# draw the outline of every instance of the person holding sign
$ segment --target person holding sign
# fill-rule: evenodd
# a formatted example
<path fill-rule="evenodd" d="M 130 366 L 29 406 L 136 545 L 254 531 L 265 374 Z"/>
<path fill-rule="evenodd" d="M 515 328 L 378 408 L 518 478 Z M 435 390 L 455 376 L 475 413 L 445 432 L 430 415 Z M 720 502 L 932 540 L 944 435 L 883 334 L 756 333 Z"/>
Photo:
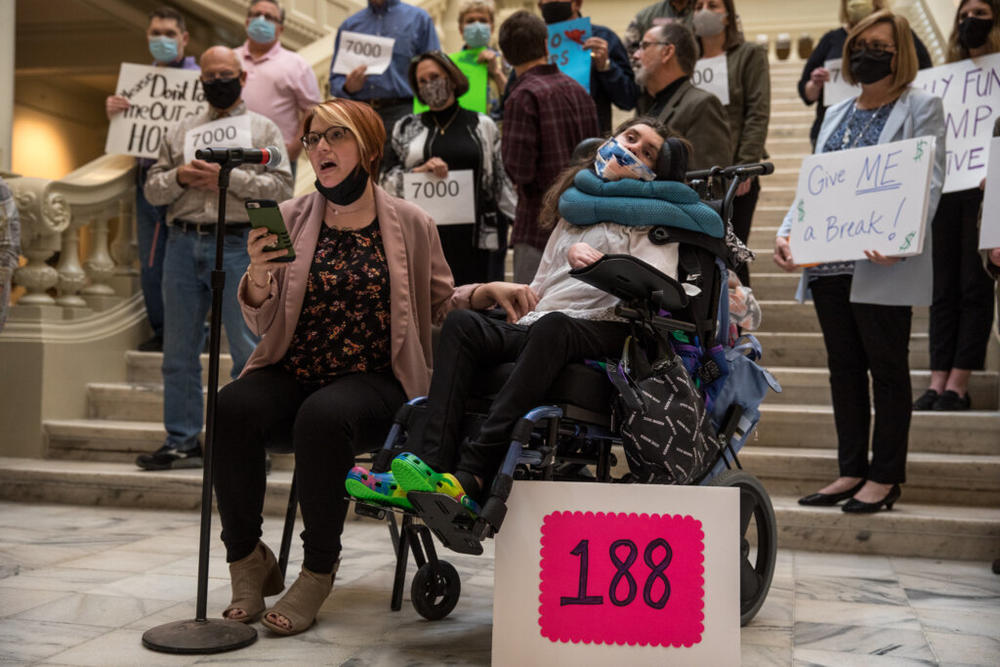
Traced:
<path fill-rule="evenodd" d="M 972 372 L 984 368 L 989 337 L 994 315 L 993 282 L 982 272 L 978 250 L 978 218 L 984 192 L 976 186 L 968 189 L 944 193 L 931 225 L 933 239 L 934 293 L 930 311 L 929 342 L 931 378 L 929 388 L 914 402 L 914 409 L 944 411 L 966 410 L 972 407 L 967 385 Z M 955 62 L 1000 51 L 1000 3 L 996 0 L 963 0 L 958 6 L 948 45 L 948 62 Z"/>
<path fill-rule="evenodd" d="M 154 335 L 139 345 L 139 351 L 157 352 L 162 350 L 163 341 L 164 313 L 162 290 L 162 281 L 166 226 L 166 207 L 152 206 L 144 195 L 144 186 L 149 169 L 156 161 L 150 158 L 138 158 L 136 173 L 136 223 L 137 245 L 140 267 L 140 280 L 147 317 Z M 195 70 L 199 69 L 194 57 L 183 54 L 189 40 L 182 14 L 169 7 L 162 7 L 151 11 L 146 34 L 150 52 L 154 60 L 154 66 Z M 130 101 L 121 95 L 111 95 L 106 100 L 106 113 L 109 119 L 130 109 Z"/>
<path fill-rule="evenodd" d="M 374 108 L 382 120 L 387 132 L 391 131 L 397 121 L 411 112 L 413 92 L 408 84 L 407 73 L 411 59 L 419 54 L 441 49 L 432 17 L 423 9 L 397 0 L 368 0 L 368 6 L 347 18 L 338 29 L 331 66 L 329 88 L 331 97 L 351 99 L 366 102 Z M 338 72 L 338 60 L 343 50 L 346 55 L 353 55 L 352 63 L 361 62 L 346 72 Z M 387 40 L 392 41 L 388 48 L 392 55 L 385 64 Z M 364 41 L 365 35 L 378 39 Z M 387 155 L 389 148 L 388 143 L 382 151 Z M 353 37 L 345 37 L 345 33 L 352 33 Z M 370 66 L 379 72 L 369 71 Z"/>
<path fill-rule="evenodd" d="M 811 294 L 826 347 L 838 448 L 840 478 L 798 501 L 804 505 L 829 506 L 845 500 L 844 512 L 869 513 L 891 508 L 900 496 L 900 486 L 904 481 L 911 412 L 911 387 L 908 356 L 913 305 L 929 304 L 932 284 L 930 248 L 924 247 L 922 254 L 901 259 L 866 250 L 867 261 L 826 263 L 805 269 L 796 298 L 803 300 Z M 943 106 L 940 99 L 910 85 L 917 74 L 917 57 L 907 19 L 883 9 L 861 20 L 846 38 L 842 67 L 849 82 L 860 84 L 861 95 L 831 107 L 820 130 L 816 153 L 824 153 L 930 135 L 937 138 L 928 204 L 930 213 L 937 208 L 944 177 L 945 151 Z M 788 272 L 797 269 L 788 239 L 797 211 L 793 204 L 778 232 L 773 261 Z M 874 393 L 875 426 L 870 436 L 871 407 L 869 381 Z M 867 459 L 870 439 L 872 456 Z"/>
<path fill-rule="evenodd" d="M 234 51 L 221 45 L 207 49 L 201 58 L 201 84 L 210 107 L 206 112 L 183 120 L 161 145 L 159 157 L 150 171 L 144 188 L 151 205 L 167 205 L 167 232 L 163 279 L 165 322 L 163 351 L 164 425 L 168 437 L 158 452 L 137 456 L 136 464 L 147 471 L 201 466 L 201 448 L 198 440 L 204 422 L 200 356 L 205 338 L 204 324 L 210 306 L 218 205 L 219 165 L 187 156 L 207 134 L 212 146 L 220 146 L 214 139 L 248 135 L 241 147 L 279 147 L 281 162 L 277 167 L 245 164 L 232 170 L 226 203 L 227 224 L 223 263 L 226 274 L 222 315 L 233 363 L 232 378 L 238 376 L 257 342 L 243 321 L 236 298 L 236 287 L 249 261 L 245 246 L 250 223 L 243 203 L 248 199 L 286 199 L 292 194 L 292 180 L 279 128 L 269 119 L 248 110 L 240 95 L 246 76 Z"/>
<path fill-rule="evenodd" d="M 508 225 L 515 215 L 516 199 L 502 162 L 499 131 L 491 117 L 459 107 L 457 99 L 468 87 L 468 80 L 450 58 L 439 52 L 429 52 L 418 57 L 410 64 L 409 79 L 418 99 L 431 109 L 425 113 L 405 117 L 395 124 L 390 143 L 391 151 L 385 162 L 389 167 L 383 178 L 383 187 L 392 195 L 406 199 L 413 199 L 412 193 L 404 189 L 404 173 L 429 174 L 438 184 L 447 183 L 449 187 L 443 194 L 464 209 L 467 216 L 461 224 L 438 224 L 438 233 L 444 254 L 456 283 L 461 284 L 502 279 Z M 464 191 L 450 189 L 449 173 L 463 170 L 471 171 L 474 187 Z"/>
<path fill-rule="evenodd" d="M 810 139 L 814 147 L 827 109 L 824 103 L 824 84 L 832 80 L 831 70 L 825 65 L 831 60 L 840 60 L 843 52 L 843 46 L 848 34 L 861 20 L 876 11 L 880 11 L 888 7 L 888 0 L 840 0 L 840 20 L 845 26 L 825 33 L 810 55 L 804 67 L 798 86 L 800 96 L 806 105 L 816 104 L 816 117 L 810 131 Z M 931 68 L 932 62 L 929 53 L 917 35 L 911 31 L 911 35 L 917 54 L 919 69 Z"/>
<path fill-rule="evenodd" d="M 502 119 L 502 96 L 507 87 L 511 69 L 497 48 L 491 46 L 491 38 L 494 26 L 496 8 L 493 0 L 462 0 L 458 9 L 458 25 L 463 37 L 463 50 L 482 49 L 477 56 L 477 62 L 486 64 L 488 77 L 487 98 L 487 114 L 500 126 Z"/>
<path fill-rule="evenodd" d="M 277 594 L 283 587 L 274 555 L 260 540 L 265 487 L 265 446 L 274 438 L 290 437 L 295 453 L 295 476 L 303 521 L 304 559 L 300 575 L 283 597 L 264 615 L 263 624 L 281 636 L 307 631 L 331 590 L 341 554 L 340 538 L 348 506 L 341 484 L 357 453 L 380 446 L 397 410 L 405 400 L 426 394 L 430 381 L 431 327 L 453 308 L 504 306 L 513 320 L 535 305 L 528 287 L 499 282 L 455 288 L 441 250 L 434 221 L 411 203 L 392 197 L 376 185 L 386 133 L 378 115 L 369 105 L 337 98 L 316 106 L 305 118 L 301 141 L 316 176 L 316 190 L 279 205 L 296 255 L 290 263 L 273 262 L 288 250 L 268 250 L 278 239 L 264 227 L 253 229 L 245 243 L 251 260 L 237 291 L 244 318 L 261 340 L 239 378 L 219 391 L 215 487 L 234 596 L 223 617 L 249 623 L 265 610 L 264 596 Z"/>
<path fill-rule="evenodd" d="M 701 48 L 702 60 L 725 55 L 728 74 L 729 103 L 725 105 L 733 148 L 732 164 L 760 163 L 767 156 L 764 146 L 768 131 L 770 108 L 770 82 L 767 49 L 760 45 L 746 42 L 739 28 L 733 0 L 697 0 L 695 4 L 694 29 Z M 753 216 L 760 191 L 759 178 L 755 177 L 740 184 L 733 203 L 732 224 L 735 234 L 745 245 L 748 240 Z M 749 265 L 744 263 L 736 272 L 743 285 L 750 286 Z"/>

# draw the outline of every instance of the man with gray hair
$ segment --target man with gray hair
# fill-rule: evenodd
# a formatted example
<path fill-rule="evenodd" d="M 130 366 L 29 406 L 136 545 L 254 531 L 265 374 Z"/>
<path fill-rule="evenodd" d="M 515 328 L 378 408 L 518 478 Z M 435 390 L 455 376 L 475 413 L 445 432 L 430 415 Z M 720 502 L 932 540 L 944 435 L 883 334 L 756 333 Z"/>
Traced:
<path fill-rule="evenodd" d="M 637 82 L 645 91 L 638 101 L 638 114 L 653 117 L 690 142 L 694 148 L 688 164 L 694 170 L 718 166 L 728 166 L 732 159 L 731 137 L 725 111 L 718 97 L 692 85 L 689 80 L 697 59 L 697 49 L 692 32 L 678 22 L 648 29 L 633 56 Z"/>

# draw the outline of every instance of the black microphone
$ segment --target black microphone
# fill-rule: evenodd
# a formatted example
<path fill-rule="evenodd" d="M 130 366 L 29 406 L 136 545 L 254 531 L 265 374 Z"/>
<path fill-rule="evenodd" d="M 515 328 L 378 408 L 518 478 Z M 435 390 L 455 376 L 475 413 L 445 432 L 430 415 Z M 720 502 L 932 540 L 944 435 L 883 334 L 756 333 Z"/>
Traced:
<path fill-rule="evenodd" d="M 206 148 L 196 150 L 195 155 L 197 159 L 215 163 L 225 166 L 234 167 L 243 164 L 260 164 L 271 168 L 281 163 L 282 157 L 280 149 L 274 145 L 263 149 L 249 148 Z"/>

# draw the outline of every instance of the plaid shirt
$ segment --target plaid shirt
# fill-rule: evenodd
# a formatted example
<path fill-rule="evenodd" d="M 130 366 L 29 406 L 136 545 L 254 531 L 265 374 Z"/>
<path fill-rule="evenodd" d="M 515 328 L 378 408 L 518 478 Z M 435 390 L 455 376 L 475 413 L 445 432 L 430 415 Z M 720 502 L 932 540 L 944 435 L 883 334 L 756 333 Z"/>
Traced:
<path fill-rule="evenodd" d="M 600 136 L 595 102 L 582 86 L 559 71 L 556 65 L 548 64 L 534 67 L 518 79 L 505 104 L 502 140 L 502 155 L 506 170 L 517 190 L 518 199 L 511 244 L 528 244 L 540 249 L 544 248 L 551 230 L 539 230 L 538 219 L 544 194 L 569 162 L 573 150 L 582 139 Z"/>

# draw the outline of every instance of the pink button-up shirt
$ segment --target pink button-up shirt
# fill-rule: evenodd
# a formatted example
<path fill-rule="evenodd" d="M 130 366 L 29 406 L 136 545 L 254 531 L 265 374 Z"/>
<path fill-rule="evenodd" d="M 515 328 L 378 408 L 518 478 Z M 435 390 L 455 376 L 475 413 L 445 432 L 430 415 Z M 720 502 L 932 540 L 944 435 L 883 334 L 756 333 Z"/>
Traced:
<path fill-rule="evenodd" d="M 249 109 L 270 119 L 279 127 L 286 145 L 298 140 L 300 113 L 319 103 L 320 95 L 316 77 L 311 68 L 301 56 L 282 47 L 280 41 L 276 41 L 273 47 L 262 56 L 256 59 L 250 54 L 248 41 L 235 49 L 247 74 L 247 80 L 241 96 Z"/>

